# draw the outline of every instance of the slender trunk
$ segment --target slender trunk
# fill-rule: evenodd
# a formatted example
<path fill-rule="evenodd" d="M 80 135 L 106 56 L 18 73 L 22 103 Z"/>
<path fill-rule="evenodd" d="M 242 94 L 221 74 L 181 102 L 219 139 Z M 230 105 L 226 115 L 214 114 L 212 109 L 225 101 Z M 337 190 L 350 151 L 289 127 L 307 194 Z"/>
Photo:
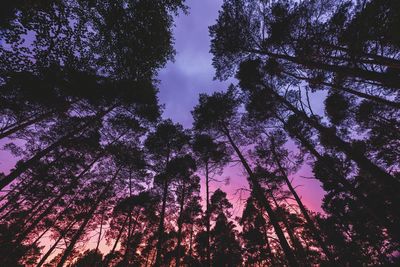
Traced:
<path fill-rule="evenodd" d="M 330 72 L 342 74 L 345 76 L 356 77 L 371 81 L 375 81 L 385 86 L 396 88 L 400 88 L 400 76 L 395 75 L 391 75 L 384 73 L 367 70 L 351 67 L 336 65 L 332 65 L 327 63 L 298 58 L 298 57 L 270 52 L 266 52 L 256 51 L 257 53 L 261 53 L 277 59 L 283 59 L 306 67 L 310 69 L 318 69 Z"/>
<path fill-rule="evenodd" d="M 180 266 L 181 248 L 182 237 L 183 217 L 183 213 L 185 197 L 185 188 L 186 184 L 184 180 L 183 183 L 183 185 L 180 202 L 180 208 L 178 222 L 177 244 L 177 252 L 175 262 L 176 267 L 178 267 Z"/>
<path fill-rule="evenodd" d="M 129 217 L 130 216 L 127 216 L 124 221 L 122 225 L 118 235 L 115 241 L 112 249 L 109 254 L 110 256 L 110 257 L 105 260 L 104 266 L 108 266 L 109 263 L 111 259 L 112 258 L 115 251 L 120 239 L 121 239 L 124 229 L 128 221 Z"/>
<path fill-rule="evenodd" d="M 360 205 L 365 207 L 367 212 L 378 222 L 383 226 L 388 229 L 388 232 L 392 234 L 390 235 L 397 240 L 400 240 L 400 234 L 397 225 L 393 225 L 387 218 L 387 216 L 382 208 L 377 205 L 377 199 L 371 199 L 365 196 L 360 190 L 356 188 L 339 172 L 334 168 L 334 164 L 329 163 L 314 147 L 308 140 L 299 134 L 295 132 L 291 133 L 294 135 L 296 139 L 300 141 L 301 145 L 305 148 L 319 161 L 328 169 L 333 173 L 338 181 L 344 188 L 347 191 L 354 195 L 360 204 Z M 321 181 L 322 183 L 325 181 Z M 382 200 L 379 201 L 383 202 Z"/>
<path fill-rule="evenodd" d="M 377 64 L 395 68 L 400 68 L 400 60 L 379 55 L 365 52 L 361 52 L 359 56 L 366 57 L 376 60 L 374 61 L 377 61 L 373 64 Z M 323 46 L 330 48 L 336 49 L 347 53 L 351 52 L 348 48 L 333 44 L 328 43 L 324 43 Z"/>
<path fill-rule="evenodd" d="M 264 230 L 264 232 L 266 244 L 267 245 L 266 248 L 266 254 L 270 256 L 269 257 L 271 261 L 271 265 L 274 266 L 276 265 L 275 260 L 274 254 L 273 254 L 272 250 L 268 237 L 268 232 L 267 227 L 265 224 L 263 228 Z"/>
<path fill-rule="evenodd" d="M 156 257 L 154 267 L 159 267 L 161 264 L 161 252 L 163 243 L 164 229 L 164 222 L 166 209 L 166 205 L 168 192 L 168 184 L 167 177 L 164 183 L 164 185 L 162 202 L 162 206 L 160 216 L 160 220 L 158 228 L 158 235 L 157 233 L 158 239 L 156 249 Z"/>
<path fill-rule="evenodd" d="M 105 211 L 104 209 L 101 217 L 100 225 L 99 234 L 97 241 L 95 250 L 95 254 L 97 254 L 99 251 L 100 241 L 101 243 L 102 232 L 104 220 Z M 93 266 L 97 266 L 97 261 L 96 263 L 97 257 L 94 257 Z"/>
<path fill-rule="evenodd" d="M 70 243 L 68 247 L 66 248 L 60 261 L 57 265 L 57 267 L 62 267 L 65 263 L 72 252 L 77 242 L 84 232 L 85 229 L 89 222 L 92 218 L 92 216 L 98 207 L 103 197 L 108 191 L 110 187 L 117 177 L 119 173 L 120 169 L 118 169 L 114 175 L 110 180 L 97 198 L 94 205 L 90 209 L 81 225 L 72 238 Z"/>
<path fill-rule="evenodd" d="M 24 118 L 18 119 L 20 120 L 16 119 L 14 122 L 10 122 L 11 118 L 8 118 L 8 122 L 4 122 L 2 123 L 6 125 L 2 127 L 0 127 L 0 133 L 2 133 L 5 131 L 7 131 L 12 128 L 16 127 L 20 124 L 24 123 L 30 120 L 34 119 L 42 114 L 40 113 L 42 112 L 37 112 L 37 113 L 30 115 Z"/>
<path fill-rule="evenodd" d="M 49 231 L 62 216 L 63 215 L 67 212 L 69 208 L 73 201 L 71 200 L 68 204 L 63 210 L 63 211 L 58 214 L 57 216 L 45 230 L 30 244 L 30 247 L 32 247 Z M 75 195 L 74 198 L 76 197 Z"/>
<path fill-rule="evenodd" d="M 84 232 L 85 229 L 89 222 L 92 218 L 93 213 L 94 213 L 98 206 L 98 204 L 95 204 L 90 210 L 82 223 L 79 228 L 73 236 L 70 243 L 67 248 L 66 248 L 60 261 L 57 265 L 57 267 L 63 267 L 68 258 L 71 254 L 77 242 Z"/>
<path fill-rule="evenodd" d="M 53 200 L 49 206 L 29 225 L 29 227 L 18 235 L 16 241 L 18 243 L 22 242 L 36 227 L 42 220 L 44 217 L 48 215 L 59 202 L 64 195 L 65 194 L 62 194 L 57 197 L 57 198 Z M 26 224 L 28 224 L 27 221 Z"/>
<path fill-rule="evenodd" d="M 128 260 L 130 246 L 132 242 L 132 238 L 138 224 L 138 220 L 140 215 L 141 208 L 140 210 L 140 207 L 136 214 L 135 219 L 132 226 L 131 218 L 129 222 L 129 223 L 127 239 L 125 251 L 123 259 L 123 263 L 124 261 L 125 265 Z M 131 217 L 131 216 L 132 215 L 128 216 Z"/>
<path fill-rule="evenodd" d="M 73 189 L 74 185 L 72 182 L 67 188 L 63 189 L 61 194 L 55 199 L 53 201 L 30 226 L 18 236 L 17 242 L 21 242 L 30 232 L 34 230 L 38 223 L 40 223 L 43 218 L 49 214 L 52 210 L 60 201 L 65 195 L 67 195 L 70 190 Z M 74 180 L 79 181 L 92 167 L 101 157 L 103 157 L 104 153 L 100 153 L 96 158 L 85 167 L 85 169 L 80 172 L 78 176 L 74 178 Z"/>
<path fill-rule="evenodd" d="M 34 177 L 30 177 L 29 182 L 22 187 L 22 188 L 15 197 L 15 198 L 21 195 L 28 189 L 33 185 L 35 185 L 44 177 L 36 176 L 32 176 Z M 49 171 L 51 167 L 53 167 L 58 160 L 67 152 L 64 151 L 58 155 L 57 156 L 56 158 L 46 165 L 45 170 L 44 168 L 43 173 L 45 173 Z M 0 214 L 8 205 L 16 203 L 16 200 L 8 200 L 6 204 L 3 205 L 0 209 Z M 14 191 L 14 189 L 19 187 L 19 184 L 15 186 L 12 191 Z M 3 197 L 2 200 L 4 199 Z"/>
<path fill-rule="evenodd" d="M 25 211 L 26 215 L 19 218 L 17 218 L 19 219 L 15 222 L 23 224 L 24 219 L 28 216 L 32 215 L 36 215 L 32 213 L 38 212 L 42 205 L 44 205 L 43 203 L 41 204 L 41 202 L 44 200 L 36 200 L 31 206 L 29 210 Z M 0 222 L 1 220 L 5 220 L 9 214 L 18 209 L 17 213 L 21 211 L 19 206 L 15 206 L 12 208 L 0 218 Z M 22 203 L 27 199 L 25 198 L 17 203 L 18 205 Z"/>
<path fill-rule="evenodd" d="M 157 255 L 153 254 L 150 262 L 150 266 L 155 266 L 155 262 L 156 256 Z M 156 254 L 156 251 L 155 252 Z"/>
<path fill-rule="evenodd" d="M 19 184 L 15 186 L 0 198 L 0 203 L 3 201 L 16 191 L 19 190 L 16 194 L 12 196 L 15 198 L 18 197 L 22 194 L 31 186 L 36 182 L 38 182 L 34 179 L 32 179 L 26 184 Z M 0 213 L 5 209 L 4 206 L 8 206 L 7 205 L 10 201 L 7 201 L 4 205 L 0 207 Z M 13 202 L 15 202 L 16 201 L 11 201 Z"/>
<path fill-rule="evenodd" d="M 210 235 L 210 227 L 211 229 L 210 222 L 210 203 L 209 184 L 209 164 L 207 160 L 206 165 L 206 171 L 205 175 L 206 181 L 206 225 L 207 241 L 206 239 L 207 245 L 207 266 L 210 267 L 211 267 L 211 254 Z"/>
<path fill-rule="evenodd" d="M 59 237 L 55 242 L 49 249 L 36 266 L 36 267 L 40 267 L 45 263 L 47 259 L 53 252 L 56 248 L 59 242 L 63 239 L 65 235 L 77 222 L 78 221 L 74 220 L 66 227 L 64 231 L 61 232 Z"/>
<path fill-rule="evenodd" d="M 287 186 L 289 190 L 294 197 L 303 215 L 306 220 L 307 224 L 311 231 L 314 237 L 331 263 L 333 263 L 334 259 L 327 246 L 325 243 L 322 239 L 320 231 L 317 229 L 313 221 L 310 217 L 307 210 L 306 209 L 297 193 L 293 187 L 285 171 L 277 154 L 276 155 L 276 150 L 275 143 L 273 137 L 270 137 L 272 142 L 272 151 L 274 160 L 278 167 L 279 171 L 284 179 Z"/>
<path fill-rule="evenodd" d="M 333 130 L 324 126 L 314 119 L 309 117 L 305 113 L 300 111 L 295 107 L 288 101 L 273 90 L 270 91 L 274 94 L 278 101 L 282 103 L 295 114 L 304 120 L 308 124 L 319 132 L 321 136 L 323 136 L 332 142 L 338 150 L 344 153 L 358 165 L 360 169 L 364 170 L 367 174 L 368 173 L 372 174 L 373 178 L 379 182 L 381 178 L 386 184 L 392 186 L 394 190 L 400 189 L 400 184 L 398 180 L 391 175 L 386 172 L 381 168 L 372 162 L 361 152 L 351 146 L 351 144 L 343 140 L 335 134 Z"/>
<path fill-rule="evenodd" d="M 248 175 L 249 182 L 252 188 L 255 197 L 259 203 L 266 211 L 274 228 L 276 234 L 280 242 L 282 248 L 286 256 L 289 266 L 294 267 L 299 265 L 289 245 L 279 224 L 276 216 L 269 202 L 265 196 L 264 191 L 258 181 L 255 177 L 253 172 L 246 160 L 239 149 L 234 142 L 228 130 L 225 126 L 223 131 L 240 160 Z"/>
<path fill-rule="evenodd" d="M 145 263 L 145 267 L 149 266 L 148 265 L 149 260 L 151 252 L 150 250 L 147 254 Z"/>
<path fill-rule="evenodd" d="M 0 134 L 0 139 L 2 139 L 11 135 L 26 128 L 43 120 L 50 116 L 50 115 L 54 113 L 54 111 L 52 111 L 46 113 L 30 119 L 15 126 L 2 131 Z"/>
<path fill-rule="evenodd" d="M 281 220 L 286 229 L 286 231 L 293 246 L 296 250 L 295 251 L 297 255 L 297 257 L 301 260 L 302 264 L 302 266 L 308 266 L 306 253 L 303 246 L 299 240 L 294 234 L 294 232 L 292 228 L 288 223 L 286 219 L 282 216 Z M 271 197 L 275 205 L 276 210 L 280 207 L 276 199 L 271 192 Z"/>
<path fill-rule="evenodd" d="M 29 159 L 24 162 L 19 163 L 15 169 L 9 174 L 0 180 L 0 191 L 5 187 L 12 182 L 23 173 L 28 170 L 33 166 L 41 159 L 49 153 L 57 148 L 63 144 L 67 143 L 73 139 L 74 135 L 80 132 L 92 124 L 96 122 L 114 109 L 116 107 L 115 105 L 98 114 L 95 118 L 90 120 L 82 125 L 83 126 L 78 127 L 62 137 L 44 149 L 38 152 L 33 156 Z"/>
<path fill-rule="evenodd" d="M 194 225 L 192 222 L 190 230 L 189 245 L 189 256 L 192 257 L 193 253 L 193 239 L 194 229 Z"/>
<path fill-rule="evenodd" d="M 326 82 L 320 82 L 320 84 L 338 90 L 343 91 L 361 98 L 365 99 L 381 104 L 392 107 L 398 109 L 400 109 L 400 103 L 382 98 L 380 97 L 368 94 L 346 87 L 339 85 Z M 282 72 L 285 74 L 294 78 L 301 80 L 307 81 L 311 81 L 313 79 L 306 77 L 299 76 L 288 72 Z"/>

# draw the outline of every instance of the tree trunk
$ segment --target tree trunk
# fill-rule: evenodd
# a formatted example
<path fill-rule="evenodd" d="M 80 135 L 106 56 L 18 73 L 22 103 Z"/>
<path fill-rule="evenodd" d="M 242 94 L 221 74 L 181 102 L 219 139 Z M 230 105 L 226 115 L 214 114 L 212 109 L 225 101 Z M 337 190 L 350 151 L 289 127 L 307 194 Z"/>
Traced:
<path fill-rule="evenodd" d="M 102 235 L 102 231 L 103 227 L 104 219 L 105 210 L 104 209 L 101 217 L 100 225 L 99 236 L 96 244 L 95 253 L 98 253 L 101 240 Z M 96 259 L 98 259 L 94 257 L 93 266 L 97 266 L 97 264 Z"/>
<path fill-rule="evenodd" d="M 312 127 L 316 129 L 321 135 L 325 137 L 333 143 L 338 150 L 344 153 L 358 165 L 358 167 L 368 173 L 372 174 L 373 178 L 379 182 L 380 179 L 384 180 L 385 184 L 391 186 L 395 190 L 400 189 L 400 182 L 395 178 L 391 175 L 386 172 L 363 155 L 362 152 L 356 150 L 348 143 L 337 136 L 333 130 L 322 125 L 316 120 L 307 116 L 308 115 L 300 111 L 284 98 L 277 93 L 273 89 L 269 90 L 275 95 L 276 99 L 282 103 L 295 114 L 304 120 L 308 124 Z M 379 179 L 375 178 L 379 176 Z"/>
<path fill-rule="evenodd" d="M 180 266 L 181 250 L 182 235 L 183 219 L 183 215 L 185 196 L 185 181 L 183 181 L 183 185 L 180 202 L 180 208 L 178 222 L 177 244 L 177 252 L 175 262 L 175 266 L 178 267 Z"/>
<path fill-rule="evenodd" d="M 72 238 L 70 243 L 68 247 L 66 248 L 60 261 L 57 265 L 57 267 L 62 267 L 65 263 L 72 252 L 77 242 L 84 232 L 85 229 L 89 222 L 92 218 L 92 216 L 100 204 L 101 201 L 103 197 L 107 192 L 112 184 L 116 179 L 120 170 L 121 169 L 118 169 L 115 174 L 105 187 L 97 198 L 94 205 L 91 208 L 87 214 L 86 217 L 77 231 Z"/>
<path fill-rule="evenodd" d="M 327 63 L 298 58 L 293 56 L 282 54 L 272 53 L 274 52 L 255 51 L 258 53 L 264 54 L 269 56 L 273 58 L 282 59 L 304 66 L 310 69 L 318 69 L 330 72 L 341 74 L 345 76 L 356 77 L 361 78 L 365 80 L 374 81 L 391 88 L 400 88 L 400 76 L 394 75 L 389 75 L 385 73 L 371 71 L 358 68 L 336 65 L 332 65 Z M 250 52 L 255 52 L 254 50 Z"/>
<path fill-rule="evenodd" d="M 334 164 L 330 164 L 324 160 L 323 156 L 317 151 L 311 143 L 298 133 L 292 133 L 296 139 L 300 141 L 301 145 L 305 148 L 318 160 L 324 164 L 324 166 L 332 172 L 338 180 L 339 183 L 343 186 L 345 190 L 354 195 L 360 204 L 366 208 L 366 210 L 371 216 L 373 218 L 383 226 L 388 229 L 388 231 L 395 240 L 400 240 L 400 234 L 397 225 L 393 225 L 390 221 L 387 220 L 387 215 L 383 211 L 385 210 L 378 207 L 380 206 L 376 204 L 377 199 L 371 199 L 371 200 L 356 188 L 342 175 L 334 168 Z M 282 121 L 284 124 L 286 123 Z M 321 181 L 322 183 L 325 181 Z M 382 200 L 379 201 L 383 202 Z"/>
<path fill-rule="evenodd" d="M 168 192 L 168 184 L 167 177 L 164 184 L 163 196 L 162 201 L 162 206 L 160 216 L 160 220 L 158 228 L 158 239 L 156 249 L 156 257 L 154 267 L 159 267 L 161 264 L 161 252 L 163 243 L 164 229 L 164 222 L 166 209 L 166 205 Z"/>
<path fill-rule="evenodd" d="M 56 248 L 59 242 L 63 239 L 65 235 L 77 222 L 76 220 L 72 222 L 71 222 L 62 233 L 61 232 L 59 237 L 55 242 L 49 249 L 36 266 L 36 267 L 40 267 L 45 263 L 47 259 L 53 252 Z"/>
<path fill-rule="evenodd" d="M 357 91 L 350 88 L 339 85 L 334 84 L 325 82 L 320 82 L 320 84 L 341 91 L 346 92 L 355 96 L 375 102 L 381 104 L 398 109 L 400 109 L 400 103 L 382 98 L 377 96 L 372 95 Z M 299 76 L 291 73 L 287 72 L 284 71 L 283 73 L 294 78 L 301 80 L 307 81 L 311 81 L 313 79 L 306 77 Z"/>
<path fill-rule="evenodd" d="M 295 253 L 302 263 L 301 266 L 308 266 L 306 253 L 303 246 L 300 241 L 295 235 L 293 230 L 287 222 L 285 218 L 283 217 L 282 216 L 281 220 L 286 229 L 286 231 L 292 244 L 295 249 Z M 280 207 L 275 197 L 274 197 L 271 192 L 271 198 L 272 198 L 276 208 L 277 209 Z"/>
<path fill-rule="evenodd" d="M 4 130 L 0 133 L 0 139 L 6 138 L 7 137 L 30 126 L 43 120 L 50 116 L 50 115 L 54 113 L 54 111 L 52 111 L 46 113 L 30 119 L 15 126 Z"/>
<path fill-rule="evenodd" d="M 130 216 L 127 216 L 124 221 L 122 225 L 118 235 L 115 241 L 112 249 L 109 253 L 110 257 L 105 260 L 104 266 L 108 266 L 109 262 L 115 251 L 119 241 L 122 236 L 124 229 L 128 221 L 129 217 Z"/>
<path fill-rule="evenodd" d="M 270 256 L 269 257 L 271 261 L 271 265 L 274 266 L 276 265 L 275 260 L 274 253 L 273 255 L 272 249 L 270 243 L 268 239 L 268 230 L 267 225 L 264 225 L 263 230 L 264 228 L 264 233 L 267 247 L 266 248 L 266 254 Z"/>
<path fill-rule="evenodd" d="M 210 203 L 209 184 L 209 169 L 208 162 L 206 162 L 206 171 L 205 175 L 206 181 L 206 225 L 207 241 L 206 239 L 207 245 L 207 266 L 210 267 L 211 267 L 211 256 L 210 233 L 211 226 L 210 225 Z"/>
<path fill-rule="evenodd" d="M 274 228 L 276 234 L 279 240 L 283 250 L 286 256 L 289 266 L 294 267 L 300 266 L 299 265 L 289 245 L 279 224 L 276 216 L 269 202 L 265 196 L 264 191 L 258 181 L 254 176 L 253 172 L 246 160 L 239 149 L 234 142 L 228 130 L 225 126 L 223 131 L 240 160 L 242 164 L 249 176 L 248 178 L 255 197 L 258 202 L 259 202 L 260 206 L 264 207 L 267 213 Z"/>
<path fill-rule="evenodd" d="M 83 126 L 78 127 L 62 137 L 44 149 L 38 152 L 32 157 L 24 162 L 19 163 L 13 171 L 2 179 L 0 181 L 0 191 L 5 187 L 12 182 L 23 173 L 28 170 L 42 158 L 55 149 L 64 144 L 72 139 L 74 135 L 78 133 L 97 121 L 113 110 L 117 106 L 115 105 L 98 114 L 95 118 L 90 120 L 82 125 Z"/>
<path fill-rule="evenodd" d="M 141 208 L 140 210 L 140 207 L 136 213 L 135 219 L 132 226 L 132 223 L 130 218 L 129 222 L 128 233 L 127 238 L 125 252 L 124 254 L 123 261 L 126 265 L 127 264 L 129 253 L 130 246 L 132 242 L 132 238 L 138 224 L 138 220 L 140 215 Z M 131 219 L 131 215 L 129 216 Z"/>
<path fill-rule="evenodd" d="M 294 197 L 303 215 L 306 220 L 307 224 L 311 231 L 314 237 L 331 263 L 334 263 L 334 259 L 327 246 L 323 240 L 322 239 L 320 231 L 315 226 L 313 221 L 310 217 L 307 210 L 306 209 L 297 193 L 293 187 L 286 173 L 286 172 L 281 164 L 281 162 L 276 153 L 276 149 L 275 144 L 273 137 L 270 137 L 272 142 L 272 151 L 274 160 L 278 167 L 279 171 L 283 177 L 288 188 L 291 193 Z"/>

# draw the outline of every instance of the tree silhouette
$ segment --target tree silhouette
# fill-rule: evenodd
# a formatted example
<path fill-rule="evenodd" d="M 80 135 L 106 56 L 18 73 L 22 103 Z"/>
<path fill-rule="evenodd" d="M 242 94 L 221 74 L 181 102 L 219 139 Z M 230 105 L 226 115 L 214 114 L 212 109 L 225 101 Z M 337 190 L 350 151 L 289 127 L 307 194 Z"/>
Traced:
<path fill-rule="evenodd" d="M 336 3 L 332 1 L 273 2 L 255 1 L 226 1 L 223 5 L 217 23 L 211 27 L 213 62 L 216 72 L 216 78 L 225 79 L 235 74 L 242 92 L 239 98 L 245 103 L 247 123 L 254 129 L 250 137 L 266 135 L 266 151 L 274 151 L 276 164 L 279 156 L 272 141 L 269 128 L 279 128 L 284 130 L 300 145 L 300 149 L 308 152 L 316 160 L 312 164 L 315 176 L 329 193 L 324 200 L 324 210 L 332 209 L 324 227 L 329 224 L 331 229 L 325 228 L 331 239 L 325 241 L 314 234 L 328 257 L 332 260 L 349 263 L 364 262 L 387 264 L 391 259 L 389 246 L 378 252 L 371 244 L 381 247 L 379 237 L 367 237 L 367 233 L 379 231 L 389 243 L 397 244 L 399 235 L 396 226 L 398 218 L 397 205 L 398 199 L 395 195 L 399 185 L 396 159 L 398 142 L 397 133 L 398 96 L 395 83 L 398 79 L 398 55 L 396 41 L 391 37 L 384 35 L 395 31 L 393 22 L 397 20 L 396 4 L 382 1 L 369 1 L 359 5 L 352 2 Z M 366 258 L 348 255 L 334 257 L 324 243 L 330 243 L 336 239 L 339 246 L 354 246 L 353 250 L 366 251 Z M 352 240 L 346 243 L 335 238 L 333 229 L 342 227 L 331 223 L 341 216 L 338 207 L 347 219 L 345 228 L 358 233 L 345 238 Z M 325 101 L 325 114 L 315 113 L 309 96 L 318 91 L 327 91 Z M 371 228 L 358 226 L 360 218 L 371 222 Z M 281 162 L 282 167 L 276 166 L 280 176 L 286 171 Z M 354 203 L 362 207 L 361 212 L 357 212 Z M 384 14 L 391 14 L 390 19 L 384 20 Z M 299 205 L 303 215 L 308 212 Z M 381 226 L 374 229 L 372 225 L 377 223 Z M 364 24 L 371 26 L 365 31 Z M 365 22 L 367 17 L 374 22 Z M 345 220 L 344 216 L 336 222 Z"/>
<path fill-rule="evenodd" d="M 264 190 L 259 183 L 254 174 L 252 169 L 240 150 L 234 139 L 235 138 L 240 142 L 244 142 L 240 134 L 231 129 L 238 124 L 238 113 L 237 111 L 240 103 L 235 95 L 235 89 L 232 85 L 226 93 L 217 92 L 210 96 L 204 95 L 200 95 L 199 103 L 192 112 L 194 119 L 194 128 L 197 130 L 206 130 L 212 132 L 216 137 L 221 136 L 229 143 L 242 164 L 247 173 L 250 186 L 254 192 L 257 200 L 260 204 L 267 212 L 274 227 L 276 233 L 284 250 L 290 265 L 297 266 L 297 262 L 280 226 L 268 200 L 265 195 Z"/>
<path fill-rule="evenodd" d="M 206 201 L 205 222 L 206 228 L 207 256 L 207 265 L 211 267 L 211 258 L 210 235 L 211 231 L 210 216 L 210 183 L 212 180 L 212 175 L 221 170 L 226 163 L 228 162 L 229 158 L 225 144 L 221 142 L 217 143 L 213 140 L 211 136 L 204 134 L 199 134 L 194 137 L 192 148 L 197 158 L 199 164 L 204 170 L 205 179 L 206 197 Z"/>
<path fill-rule="evenodd" d="M 163 117 L 163 107 L 158 98 L 158 72 L 175 56 L 173 32 L 175 17 L 189 10 L 183 0 L 86 0 L 28 1 L 17 0 L 0 2 L 0 153 L 8 152 L 16 163 L 10 170 L 0 169 L 0 266 L 104 266 L 111 267 L 146 266 L 399 266 L 400 181 L 400 94 L 400 2 L 393 0 L 343 1 L 326 0 L 280 1 L 250 0 L 224 0 L 216 22 L 209 28 L 216 79 L 234 82 L 226 90 L 200 94 L 192 112 L 193 124 L 191 129 Z M 301 190 L 302 178 L 315 179 L 324 192 L 320 212 L 307 208 L 313 189 Z M 236 193 L 217 187 L 218 177 L 237 169 L 241 169 L 231 184 L 241 193 L 237 202 L 232 205 Z M 247 185 L 242 185 L 240 179 L 247 179 Z"/>
<path fill-rule="evenodd" d="M 215 224 L 211 232 L 212 238 L 212 266 L 240 266 L 242 260 L 241 257 L 241 248 L 236 236 L 237 234 L 234 223 L 231 221 L 227 221 L 230 214 L 229 210 L 232 208 L 232 204 L 226 199 L 226 193 L 218 189 L 212 194 L 210 204 L 212 217 L 214 218 Z"/>
<path fill-rule="evenodd" d="M 158 231 L 155 266 L 160 266 L 165 233 L 164 232 L 165 228 L 164 223 L 169 191 L 170 186 L 178 170 L 174 169 L 175 165 L 174 160 L 178 160 L 178 157 L 183 153 L 185 148 L 188 144 L 190 137 L 183 129 L 181 125 L 175 124 L 174 125 L 170 119 L 159 124 L 155 132 L 150 134 L 145 141 L 145 145 L 149 154 L 151 155 L 153 163 L 153 167 L 157 174 L 155 178 L 155 182 L 160 188 L 161 192 L 162 206 L 161 206 L 159 226 L 157 232 Z"/>

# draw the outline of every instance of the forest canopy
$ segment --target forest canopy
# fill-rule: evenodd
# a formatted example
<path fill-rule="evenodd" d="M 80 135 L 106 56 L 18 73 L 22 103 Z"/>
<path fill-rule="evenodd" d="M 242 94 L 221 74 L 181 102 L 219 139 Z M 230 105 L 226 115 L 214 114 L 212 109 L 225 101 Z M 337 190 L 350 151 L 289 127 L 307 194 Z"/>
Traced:
<path fill-rule="evenodd" d="M 174 29 L 176 20 L 193 12 L 184 0 L 16 0 L 0 2 L 0 153 L 6 153 L 16 164 L 9 170 L 0 168 L 0 266 L 72 267 L 179 266 L 245 267 L 272 266 L 399 266 L 400 260 L 400 0 L 223 0 L 216 21 L 208 28 L 215 79 L 233 82 L 223 90 L 216 88 L 191 96 L 197 103 L 186 112 L 193 122 L 190 127 L 164 117 L 164 105 L 159 99 L 159 74 L 175 57 Z M 311 179 L 319 183 L 324 191 L 320 213 L 309 208 L 294 181 L 305 168 L 310 170 Z M 225 174 L 234 165 L 242 173 L 234 178 L 246 184 L 240 204 L 232 202 L 232 193 L 224 189 Z M 322 106 L 322 111 L 315 110 L 315 105 Z"/>

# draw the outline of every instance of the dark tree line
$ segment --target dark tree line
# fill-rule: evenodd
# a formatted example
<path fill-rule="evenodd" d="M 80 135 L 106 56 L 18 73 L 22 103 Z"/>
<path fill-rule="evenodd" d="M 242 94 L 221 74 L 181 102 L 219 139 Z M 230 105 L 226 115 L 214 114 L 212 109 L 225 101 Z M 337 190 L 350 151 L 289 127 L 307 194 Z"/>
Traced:
<path fill-rule="evenodd" d="M 0 140 L 17 161 L 13 169 L 0 172 L 0 266 L 216 266 L 395 266 L 399 263 L 400 227 L 400 123 L 399 119 L 400 99 L 400 2 L 395 0 L 348 1 L 318 0 L 291 1 L 243 0 L 224 0 L 216 24 L 210 27 L 211 49 L 217 79 L 236 77 L 237 83 L 224 91 L 200 95 L 198 103 L 192 110 L 193 126 L 190 130 L 170 120 L 161 120 L 162 108 L 157 99 L 157 73 L 174 55 L 172 30 L 174 17 L 187 10 L 183 0 L 109 0 L 69 0 L 41 1 L 3 1 L 0 6 Z M 240 166 L 248 183 L 246 200 L 239 217 L 234 214 L 230 195 L 218 188 L 223 169 L 232 164 Z M 303 201 L 293 180 L 306 167 L 326 192 L 322 202 L 323 214 L 310 211 Z"/>

